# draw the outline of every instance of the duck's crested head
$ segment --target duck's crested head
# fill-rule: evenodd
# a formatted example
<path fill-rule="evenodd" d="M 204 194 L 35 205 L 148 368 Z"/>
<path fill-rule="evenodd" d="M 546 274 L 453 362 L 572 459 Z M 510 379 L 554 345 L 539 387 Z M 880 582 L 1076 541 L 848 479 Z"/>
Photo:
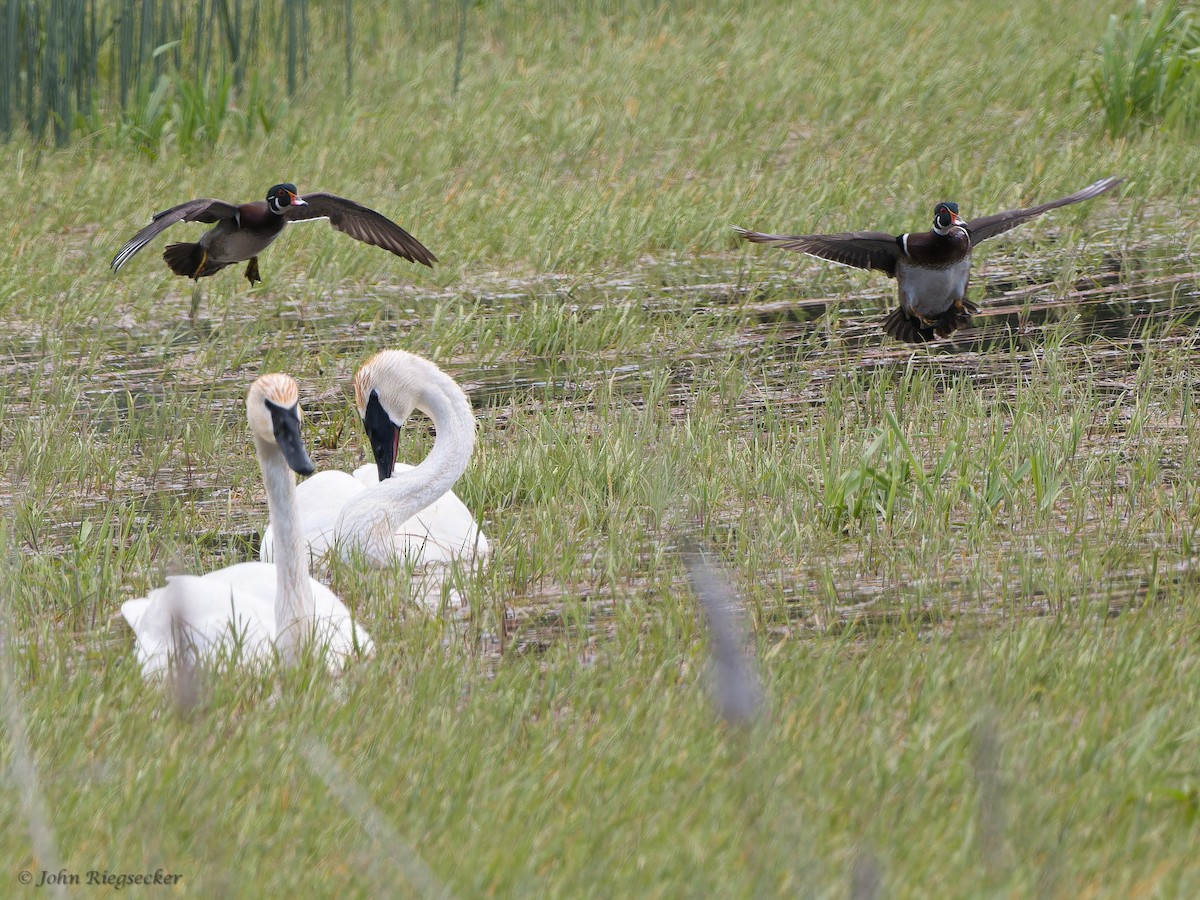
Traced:
<path fill-rule="evenodd" d="M 315 467 L 308 455 L 302 439 L 300 427 L 302 413 L 299 403 L 299 392 L 297 383 L 291 376 L 281 373 L 270 373 L 260 377 L 253 382 L 247 396 L 247 416 L 251 432 L 260 441 L 278 446 L 291 468 L 302 475 L 311 474 Z"/>
<path fill-rule="evenodd" d="M 284 208 L 291 206 L 303 206 L 308 204 L 299 196 L 297 186 L 291 183 L 281 183 L 273 186 L 267 191 L 266 202 L 273 213 L 280 214 Z"/>
<path fill-rule="evenodd" d="M 937 204 L 934 209 L 933 230 L 937 233 L 942 235 L 947 234 L 952 227 L 966 224 L 959 216 L 959 207 L 957 202 L 949 201 L 944 201 Z"/>

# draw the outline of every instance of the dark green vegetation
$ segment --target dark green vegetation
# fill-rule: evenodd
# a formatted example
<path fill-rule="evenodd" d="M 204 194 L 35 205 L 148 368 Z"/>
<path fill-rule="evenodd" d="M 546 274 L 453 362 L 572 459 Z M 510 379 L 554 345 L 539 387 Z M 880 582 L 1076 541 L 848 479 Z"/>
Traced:
<path fill-rule="evenodd" d="M 294 97 L 302 74 L 307 74 L 310 38 L 326 53 L 340 41 L 345 47 L 347 87 L 352 82 L 352 2 L 320 4 L 311 17 L 308 1 L 176 0 L 3 0 L 0 17 L 0 138 L 9 139 L 20 122 L 35 140 L 51 136 L 55 145 L 63 148 L 77 134 L 154 153 L 168 136 L 182 150 L 212 149 L 228 119 L 235 119 L 245 139 L 254 136 L 260 124 L 268 135 L 284 106 L 261 95 L 272 82 L 286 83 L 288 97 Z M 241 98 L 241 110 L 233 110 L 234 96 Z"/>
<path fill-rule="evenodd" d="M 1200 131 L 1200 25 L 1194 3 L 1165 0 L 1148 7 L 1145 0 L 1138 0 L 1121 16 L 1112 16 L 1102 41 L 1092 85 L 1104 113 L 1106 126 L 1113 135 L 1119 137 L 1134 127 L 1167 126 L 1196 136 Z"/>
<path fill-rule="evenodd" d="M 456 93 L 457 19 L 396 9 L 362 32 L 349 100 L 340 50 L 323 55 L 266 138 L 221 129 L 211 155 L 162 139 L 157 160 L 104 133 L 60 151 L 5 145 L 8 213 L 0 227 L 0 483 L 9 548 L 0 577 L 19 712 L 55 848 L 70 869 L 173 870 L 196 895 L 364 895 L 441 886 L 458 895 L 842 896 L 876 879 L 887 896 L 1195 895 L 1200 798 L 1195 557 L 1200 523 L 1197 407 L 1196 145 L 1181 132 L 1148 128 L 1110 139 L 1089 86 L 1113 4 L 893 5 L 830 3 L 656 5 L 471 6 Z M 353 467 L 369 454 L 351 405 L 350 374 L 372 351 L 393 345 L 428 355 L 465 384 L 479 411 L 480 449 L 458 490 L 495 542 L 491 566 L 454 575 L 472 608 L 465 622 L 435 619 L 406 606 L 407 574 L 334 568 L 331 582 L 369 628 L 379 652 L 334 682 L 313 668 L 278 675 L 213 674 L 189 717 L 139 678 L 115 610 L 179 565 L 197 571 L 250 557 L 266 511 L 244 420 L 244 390 L 260 371 L 286 369 L 298 378 L 317 466 Z M 728 224 L 782 231 L 927 228 L 935 200 L 956 199 L 967 217 L 1066 194 L 1110 172 L 1130 178 L 1120 193 L 1061 211 L 978 248 L 972 296 L 986 313 L 952 345 L 914 350 L 883 341 L 878 324 L 893 301 L 891 282 L 805 258 L 736 246 Z M 207 280 L 197 321 L 188 322 L 192 285 L 167 273 L 151 247 L 112 278 L 107 260 L 150 212 L 198 195 L 250 199 L 281 179 L 359 199 L 398 220 L 444 261 L 430 273 L 316 226 L 290 229 L 262 258 L 268 281 L 249 292 L 239 274 Z M 771 712 L 758 730 L 731 734 L 715 722 L 703 689 L 705 641 L 674 545 L 692 530 L 728 568 L 751 616 Z M 12 877 L 35 862 L 19 787 L 5 784 L 0 843 Z M 400 458 L 418 458 L 431 442 L 419 421 L 406 434 Z"/>

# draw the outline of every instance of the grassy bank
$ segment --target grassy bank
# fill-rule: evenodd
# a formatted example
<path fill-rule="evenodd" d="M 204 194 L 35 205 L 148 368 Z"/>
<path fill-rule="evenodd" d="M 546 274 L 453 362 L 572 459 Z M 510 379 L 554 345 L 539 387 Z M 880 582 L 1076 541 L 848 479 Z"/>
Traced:
<path fill-rule="evenodd" d="M 20 762 L 28 750 L 53 844 L 68 870 L 181 872 L 180 890 L 198 894 L 692 895 L 948 896 L 1183 896 L 1197 891 L 1196 556 L 1196 273 L 1195 145 L 1165 129 L 1108 139 L 1086 88 L 1092 52 L 1115 5 L 895 3 L 886 18 L 866 4 L 712 4 L 470 9 L 458 92 L 452 91 L 458 23 L 422 8 L 377 14 L 361 27 L 354 95 L 345 99 L 341 57 L 313 71 L 266 141 L 246 145 L 231 129 L 208 159 L 165 145 L 154 159 L 102 132 L 63 152 L 5 146 L 10 213 L 0 228 L 0 493 L 8 551 L 1 571 L 12 678 L 0 844 L 11 877 L 49 865 L 31 846 Z M 369 354 L 391 345 L 428 355 L 465 385 L 478 411 L 480 447 L 457 490 L 495 544 L 490 565 L 453 574 L 471 609 L 464 621 L 431 617 L 406 604 L 409 573 L 333 566 L 332 583 L 374 637 L 378 654 L 332 682 L 315 667 L 277 675 L 213 672 L 187 716 L 140 679 L 115 611 L 178 566 L 197 572 L 252 556 L 266 508 L 244 421 L 244 390 L 259 372 L 286 369 L 300 380 L 307 440 L 319 467 L 352 468 L 370 455 L 351 404 L 350 375 Z M 972 296 L 986 311 L 953 347 L 901 348 L 878 333 L 894 287 L 884 279 L 733 242 L 729 223 L 771 230 L 924 229 L 935 200 L 958 199 L 967 218 L 1067 193 L 1111 172 L 1130 178 L 1120 194 L 1061 211 L 978 249 Z M 265 283 L 252 291 L 234 271 L 205 281 L 198 319 L 188 321 L 192 285 L 165 272 L 156 243 L 113 277 L 107 261 L 153 211 L 196 195 L 251 200 L 281 179 L 355 198 L 398 219 L 443 260 L 424 272 L 317 224 L 291 230 L 260 259 Z M 675 546 L 693 532 L 730 574 L 748 610 L 770 712 L 747 734 L 717 724 L 704 690 L 706 642 Z M 431 438 L 419 421 L 403 435 L 400 459 L 420 458 Z"/>

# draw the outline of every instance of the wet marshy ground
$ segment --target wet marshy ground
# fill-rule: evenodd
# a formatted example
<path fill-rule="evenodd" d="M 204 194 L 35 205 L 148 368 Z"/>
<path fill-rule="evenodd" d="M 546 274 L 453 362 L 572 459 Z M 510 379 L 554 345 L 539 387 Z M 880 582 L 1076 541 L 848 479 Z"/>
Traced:
<path fill-rule="evenodd" d="M 0 504 L 16 514 L 13 537 L 24 555 L 69 558 L 86 527 L 92 534 L 117 506 L 134 508 L 133 521 L 149 531 L 167 511 L 183 508 L 212 525 L 193 535 L 199 554 L 219 565 L 252 557 L 265 516 L 253 471 L 243 466 L 239 478 L 212 464 L 214 443 L 239 448 L 245 386 L 261 371 L 301 359 L 320 376 L 301 380 L 307 426 L 318 466 L 345 465 L 348 441 L 361 429 L 351 403 L 350 375 L 367 353 L 384 346 L 405 346 L 430 355 L 459 380 L 480 412 L 482 426 L 503 429 L 514 411 L 555 406 L 588 420 L 598 386 L 634 405 L 644 403 L 648 378 L 666 383 L 653 401 L 682 414 L 717 362 L 740 361 L 753 376 L 729 428 L 753 427 L 760 410 L 821 409 L 833 383 L 910 373 L 947 388 L 966 383 L 998 401 L 1012 402 L 1040 369 L 1048 345 L 1060 364 L 1086 370 L 1111 419 L 1148 415 L 1138 398 L 1138 378 L 1147 352 L 1169 351 L 1179 368 L 1200 356 L 1193 335 L 1200 313 L 1200 267 L 1169 236 L 1150 236 L 1134 246 L 1093 240 L 1076 257 L 1061 248 L 992 253 L 974 270 L 971 296 L 982 308 L 971 327 L 925 348 L 902 345 L 883 336 L 879 324 L 895 300 L 892 281 L 781 253 L 770 261 L 726 255 L 650 260 L 621 277 L 543 276 L 524 280 L 485 275 L 450 287 L 318 291 L 303 282 L 246 296 L 222 294 L 190 321 L 188 289 L 176 287 L 161 303 L 103 310 L 77 327 L 52 328 L 18 320 L 0 323 L 3 413 L 6 426 Z M 956 595 L 969 607 L 984 593 L 1020 597 L 1015 603 L 993 603 L 994 615 L 1054 613 L 1063 595 L 1046 596 L 1005 547 L 986 548 L 939 571 L 897 579 L 893 571 L 873 571 L 850 545 L 843 560 L 805 569 L 783 565 L 751 592 L 758 624 L 777 635 L 906 624 L 932 630 L 959 617 Z M 585 641 L 603 636 L 623 598 L 662 595 L 662 581 L 583 574 L 567 583 L 543 577 L 506 605 L 497 627 L 486 630 L 494 649 L 539 650 L 565 634 Z M 1075 602 L 1110 611 L 1138 605 L 1167 586 L 1180 590 L 1195 577 L 1176 538 L 1142 534 L 1131 537 L 1130 554 L 1155 553 L 1164 540 L 1172 549 L 1160 567 L 1139 560 L 1102 573 L 1074 572 Z M 1163 410 L 1148 430 L 1162 440 L 1164 480 L 1186 437 L 1173 410 Z M 483 509 L 484 530 L 503 535 L 505 510 Z M 1102 441 L 1080 443 L 1078 454 L 1125 452 Z M 1013 533 L 1012 546 L 1036 551 L 1039 535 Z M 936 599 L 924 603 L 924 579 L 937 579 Z M 62 446 L 78 444 L 51 473 Z M 731 514 L 714 529 L 738 527 Z M 669 589 L 685 591 L 682 572 Z"/>

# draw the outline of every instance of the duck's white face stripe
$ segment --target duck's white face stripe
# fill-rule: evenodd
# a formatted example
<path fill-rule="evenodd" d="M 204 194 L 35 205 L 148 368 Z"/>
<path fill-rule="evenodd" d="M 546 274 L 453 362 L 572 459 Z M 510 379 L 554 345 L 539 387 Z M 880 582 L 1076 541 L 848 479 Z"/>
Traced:
<path fill-rule="evenodd" d="M 945 228 L 939 227 L 935 221 L 933 231 L 937 234 L 943 236 L 947 235 L 955 229 L 960 229 L 969 236 L 969 232 L 962 221 L 956 222 Z"/>
<path fill-rule="evenodd" d="M 910 255 L 909 254 L 907 243 L 909 235 L 906 233 L 901 236 L 901 244 L 903 253 L 906 257 Z"/>

